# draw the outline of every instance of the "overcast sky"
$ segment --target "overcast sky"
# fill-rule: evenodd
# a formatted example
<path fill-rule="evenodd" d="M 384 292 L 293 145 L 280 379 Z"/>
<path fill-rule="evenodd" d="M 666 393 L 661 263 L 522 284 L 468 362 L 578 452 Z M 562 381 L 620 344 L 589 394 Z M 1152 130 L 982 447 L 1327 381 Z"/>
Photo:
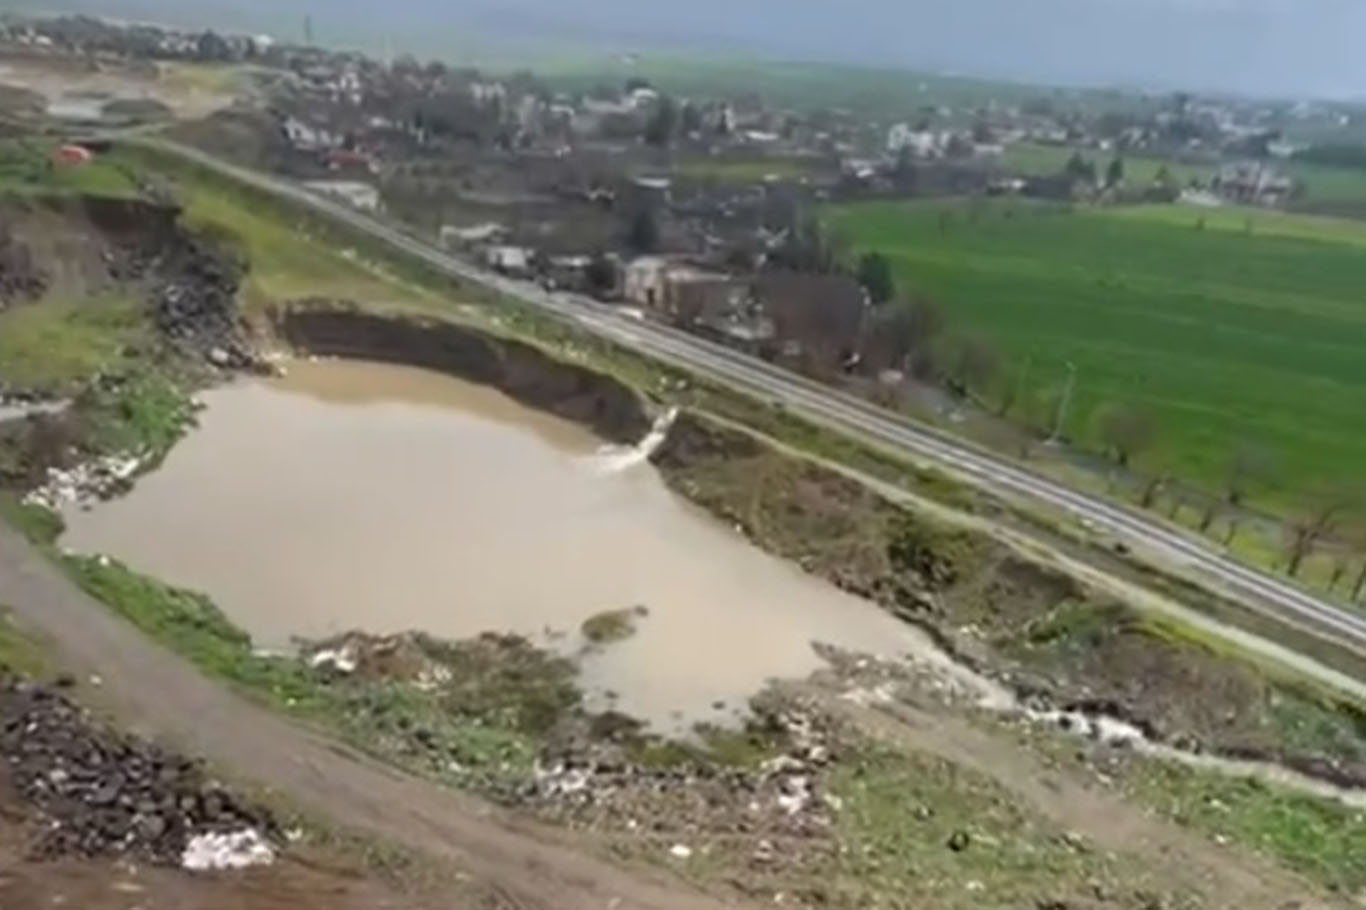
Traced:
<path fill-rule="evenodd" d="M 1366 97 L 1366 0 L 685 0 L 280 0 L 72 0 L 92 9 L 185 19 L 212 18 L 224 24 L 291 29 L 296 38 L 305 11 L 311 13 L 317 34 L 352 41 L 388 36 L 399 50 L 407 45 L 427 55 L 439 50 L 442 36 L 470 33 L 536 38 L 601 46 L 698 50 L 948 70 L 1037 81 L 1223 89 L 1262 94 Z"/>

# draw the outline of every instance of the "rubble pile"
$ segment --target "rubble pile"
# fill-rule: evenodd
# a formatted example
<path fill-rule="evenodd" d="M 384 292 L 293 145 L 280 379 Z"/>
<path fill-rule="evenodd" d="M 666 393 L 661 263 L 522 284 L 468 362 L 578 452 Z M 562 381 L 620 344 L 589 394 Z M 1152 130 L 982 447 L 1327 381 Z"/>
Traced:
<path fill-rule="evenodd" d="M 25 495 L 24 502 L 57 511 L 73 505 L 85 506 L 126 492 L 143 461 L 138 455 L 116 454 L 90 460 L 70 468 L 48 467 L 45 481 Z"/>
<path fill-rule="evenodd" d="M 238 322 L 236 295 L 241 279 L 241 266 L 226 256 L 212 251 L 197 241 L 188 240 L 178 268 L 168 269 L 169 276 L 155 292 L 152 303 L 154 320 L 158 329 L 171 341 L 193 355 L 206 359 L 215 366 L 224 369 L 256 369 L 260 363 Z"/>
<path fill-rule="evenodd" d="M 147 742 L 102 729 L 83 711 L 51 687 L 17 679 L 0 669 L 0 782 L 36 808 L 45 821 L 32 848 L 36 859 L 64 856 L 133 856 L 145 861 L 179 865 L 186 861 L 187 847 L 199 843 L 195 858 L 203 863 L 203 835 L 219 835 L 218 840 L 249 842 L 256 862 L 265 862 L 270 851 L 262 838 L 275 835 L 275 825 L 268 813 L 251 806 L 206 777 L 199 764 Z"/>

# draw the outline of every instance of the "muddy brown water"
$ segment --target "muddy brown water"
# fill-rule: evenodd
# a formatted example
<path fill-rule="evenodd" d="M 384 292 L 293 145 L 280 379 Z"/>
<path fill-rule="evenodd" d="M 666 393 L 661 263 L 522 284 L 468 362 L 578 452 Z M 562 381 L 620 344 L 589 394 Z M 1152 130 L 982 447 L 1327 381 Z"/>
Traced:
<path fill-rule="evenodd" d="M 865 601 L 853 598 L 761 551 L 672 493 L 648 462 L 609 450 L 585 429 L 514 403 L 496 391 L 425 371 L 366 362 L 293 362 L 283 379 L 246 381 L 206 393 L 199 427 L 126 497 L 69 516 L 64 545 L 77 551 L 106 553 L 168 582 L 206 592 L 264 648 L 287 649 L 295 637 L 319 637 L 355 628 L 381 633 L 417 629 L 453 639 L 491 630 L 516 632 L 577 654 L 585 647 L 579 625 L 599 611 L 643 605 L 649 611 L 632 638 L 580 654 L 588 691 L 664 729 L 729 717 L 769 679 L 802 677 L 821 665 L 811 646 L 817 640 L 884 656 L 934 654 L 925 638 Z"/>

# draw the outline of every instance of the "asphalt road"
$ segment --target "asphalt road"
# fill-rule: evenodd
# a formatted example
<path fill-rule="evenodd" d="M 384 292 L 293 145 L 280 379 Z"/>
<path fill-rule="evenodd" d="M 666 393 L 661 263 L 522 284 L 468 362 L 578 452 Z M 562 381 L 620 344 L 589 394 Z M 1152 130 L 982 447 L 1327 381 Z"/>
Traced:
<path fill-rule="evenodd" d="M 445 273 L 529 303 L 644 354 L 782 404 L 793 413 L 928 460 L 981 484 L 1067 511 L 1117 540 L 1143 547 L 1163 558 L 1205 573 L 1253 609 L 1320 632 L 1343 643 L 1366 648 L 1366 618 L 1333 605 L 1292 584 L 1232 560 L 1204 542 L 1156 522 L 1139 512 L 1081 493 L 972 446 L 945 433 L 915 423 L 861 399 L 731 349 L 665 326 L 635 318 L 621 309 L 578 295 L 546 291 L 540 286 L 488 272 L 359 211 L 317 195 L 285 179 L 238 167 L 194 148 L 152 137 L 132 140 L 173 153 L 276 196 L 290 200 L 380 239 Z"/>

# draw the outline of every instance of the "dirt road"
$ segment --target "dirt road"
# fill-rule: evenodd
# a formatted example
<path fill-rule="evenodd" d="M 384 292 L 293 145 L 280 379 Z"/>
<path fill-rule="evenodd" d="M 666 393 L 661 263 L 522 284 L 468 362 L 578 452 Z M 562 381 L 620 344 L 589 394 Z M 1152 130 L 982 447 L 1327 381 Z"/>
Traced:
<path fill-rule="evenodd" d="M 514 818 L 482 801 L 421 781 L 380 765 L 325 737 L 289 723 L 205 678 L 190 663 L 163 649 L 82 592 L 8 526 L 0 522 L 0 599 L 27 630 L 47 638 L 66 667 L 101 678 L 101 689 L 125 725 L 206 757 L 246 780 L 280 792 L 305 811 L 361 833 L 370 834 L 454 864 L 506 907 L 564 910 L 711 910 L 729 905 L 659 871 L 626 869 L 571 846 L 567 835 Z M 449 907 L 469 906 L 469 894 L 452 897 Z"/>

